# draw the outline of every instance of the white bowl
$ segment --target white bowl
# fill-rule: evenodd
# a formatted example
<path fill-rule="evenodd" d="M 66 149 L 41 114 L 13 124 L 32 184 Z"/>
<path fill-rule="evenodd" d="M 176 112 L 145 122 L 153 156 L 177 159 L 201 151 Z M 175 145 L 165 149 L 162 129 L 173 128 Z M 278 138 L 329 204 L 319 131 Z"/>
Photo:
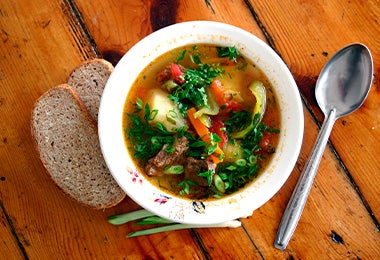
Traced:
<path fill-rule="evenodd" d="M 166 27 L 151 34 L 140 41 L 127 52 L 118 63 L 108 81 L 102 96 L 99 114 L 99 135 L 101 147 L 105 160 L 113 176 L 124 191 L 139 205 L 157 215 L 177 222 L 193 224 L 213 224 L 249 216 L 259 207 L 269 200 L 283 185 L 292 171 L 298 157 L 301 146 L 303 134 L 303 113 L 301 101 L 297 86 L 288 68 L 277 54 L 266 44 L 261 40 L 248 32 L 228 24 L 206 21 L 193 21 L 176 24 Z M 129 89 L 141 71 L 153 60 L 162 54 L 180 46 L 203 43 L 212 44 L 222 46 L 236 46 L 239 52 L 256 64 L 266 75 L 272 84 L 277 96 L 281 112 L 281 125 L 279 143 L 273 158 L 264 172 L 244 189 L 219 200 L 205 201 L 192 201 L 173 196 L 152 185 L 135 167 L 125 145 L 122 126 L 123 109 Z"/>

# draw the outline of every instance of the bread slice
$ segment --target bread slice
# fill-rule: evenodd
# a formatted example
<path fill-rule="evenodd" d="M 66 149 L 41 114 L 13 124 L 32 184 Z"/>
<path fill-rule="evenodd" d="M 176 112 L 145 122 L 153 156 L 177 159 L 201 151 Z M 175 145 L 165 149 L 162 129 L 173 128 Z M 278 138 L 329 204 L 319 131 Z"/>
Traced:
<path fill-rule="evenodd" d="M 88 112 L 79 98 L 75 90 L 66 84 L 62 84 L 49 90 L 36 101 L 32 114 L 31 130 L 41 159 L 44 165 L 54 182 L 66 193 L 78 201 L 84 204 L 97 209 L 107 208 L 115 205 L 125 197 L 125 193 L 121 189 L 111 175 L 102 156 L 95 122 Z"/>
<path fill-rule="evenodd" d="M 75 69 L 73 71 L 70 75 L 67 83 L 74 88 L 79 95 L 81 99 L 96 122 L 98 121 L 98 112 L 102 93 L 110 75 L 114 69 L 113 65 L 107 61 L 103 59 L 96 59 L 91 60 L 84 63 Z"/>

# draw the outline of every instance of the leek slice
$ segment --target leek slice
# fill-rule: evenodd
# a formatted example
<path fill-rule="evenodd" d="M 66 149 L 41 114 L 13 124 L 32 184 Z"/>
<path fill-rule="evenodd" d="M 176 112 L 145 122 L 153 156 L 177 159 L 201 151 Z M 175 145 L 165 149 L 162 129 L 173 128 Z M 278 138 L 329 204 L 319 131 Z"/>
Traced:
<path fill-rule="evenodd" d="M 250 84 L 249 88 L 256 99 L 256 103 L 252 114 L 252 120 L 251 124 L 244 129 L 231 135 L 232 137 L 237 139 L 245 137 L 247 133 L 251 131 L 262 119 L 265 112 L 266 106 L 266 90 L 264 84 L 260 81 L 254 81 Z M 260 118 L 259 118 L 258 122 L 254 122 L 257 120 L 254 120 L 256 114 L 258 114 Z"/>
<path fill-rule="evenodd" d="M 205 88 L 207 89 L 205 90 L 208 102 L 208 106 L 202 107 L 194 114 L 195 118 L 199 118 L 203 115 L 205 114 L 208 115 L 217 115 L 219 112 L 219 107 L 217 102 L 216 101 L 209 88 Z"/>

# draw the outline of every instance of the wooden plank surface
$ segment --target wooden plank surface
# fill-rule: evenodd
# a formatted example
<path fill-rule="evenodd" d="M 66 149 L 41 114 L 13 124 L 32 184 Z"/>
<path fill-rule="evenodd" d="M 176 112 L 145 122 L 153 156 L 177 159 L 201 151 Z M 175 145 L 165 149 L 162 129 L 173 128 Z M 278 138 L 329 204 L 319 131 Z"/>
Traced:
<path fill-rule="evenodd" d="M 380 141 L 379 95 L 380 89 L 378 81 L 380 58 L 379 24 L 380 6 L 378 1 L 299 1 L 293 0 L 275 1 L 205 1 L 201 0 L 167 1 L 142 1 L 134 0 L 112 1 L 57 0 L 49 1 L 33 1 L 17 0 L 0 2 L 0 141 L 0 177 L 1 229 L 0 259 L 50 259 L 54 258 L 69 259 L 258 259 L 367 259 L 380 257 L 380 240 L 378 219 L 380 215 L 379 145 Z M 219 21 L 233 24 L 247 30 L 269 43 L 281 56 L 292 71 L 305 101 L 305 134 L 301 153 L 297 165 L 287 183 L 271 200 L 243 222 L 243 226 L 236 229 L 207 229 L 185 230 L 129 239 L 124 235 L 138 228 L 130 224 L 117 227 L 109 225 L 106 220 L 108 215 L 140 209 L 128 198 L 114 208 L 102 211 L 88 209 L 69 199 L 55 186 L 46 173 L 34 149 L 30 134 L 29 120 L 34 101 L 46 90 L 65 81 L 71 70 L 82 62 L 100 54 L 114 63 L 139 40 L 151 32 L 172 23 L 198 19 Z M 371 49 L 375 64 L 375 78 L 370 95 L 362 108 L 352 115 L 337 121 L 331 137 L 331 146 L 326 151 L 300 223 L 286 251 L 279 251 L 273 247 L 274 237 L 284 209 L 317 135 L 318 125 L 323 118 L 312 95 L 320 69 L 334 52 L 345 45 L 356 41 L 364 42 Z"/>
<path fill-rule="evenodd" d="M 369 206 L 376 216 L 380 216 L 380 181 L 378 177 L 380 170 L 380 148 L 377 144 L 380 140 L 380 88 L 378 79 L 380 59 L 380 41 L 373 35 L 378 35 L 380 31 L 377 18 L 380 13 L 380 5 L 378 1 L 301 1 L 287 0 L 280 3 L 268 6 L 265 2 L 258 2 L 252 3 L 264 26 L 272 37 L 275 47 L 291 70 L 303 95 L 321 123 L 322 115 L 317 106 L 314 96 L 314 85 L 320 71 L 329 58 L 339 49 L 351 43 L 360 42 L 368 46 L 372 53 L 375 65 L 373 86 L 362 108 L 352 114 L 337 121 L 331 136 L 331 141 L 338 155 L 344 163 L 353 182 L 358 186 Z"/>
<path fill-rule="evenodd" d="M 0 255 L 3 259 L 20 259 L 25 256 L 25 252 L 21 242 L 20 242 L 18 238 L 14 232 L 14 227 L 11 219 L 7 212 L 5 211 L 5 207 L 0 200 L 0 207 L 1 213 L 0 218 L 1 222 L 0 229 L 1 238 Z"/>

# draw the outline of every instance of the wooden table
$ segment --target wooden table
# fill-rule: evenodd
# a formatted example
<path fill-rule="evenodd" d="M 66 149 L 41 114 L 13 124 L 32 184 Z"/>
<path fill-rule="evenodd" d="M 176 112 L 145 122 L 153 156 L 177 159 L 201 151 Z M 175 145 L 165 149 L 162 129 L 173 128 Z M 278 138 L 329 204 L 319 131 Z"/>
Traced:
<path fill-rule="evenodd" d="M 380 259 L 380 83 L 380 4 L 379 0 L 360 1 L 356 0 L 331 1 L 321 0 L 285 0 L 277 1 L 227 0 L 223 1 L 211 0 L 152 1 L 130 0 L 107 1 L 63 0 L 2 0 L 0 4 L 0 180 L 0 259 Z M 199 19 L 225 22 L 241 27 L 264 40 L 278 53 L 289 67 L 297 83 L 304 102 L 305 128 L 303 146 L 295 168 L 287 182 L 273 198 L 250 217 L 242 220 L 242 227 L 234 229 L 200 229 L 176 231 L 128 239 L 124 235 L 137 228 L 131 224 L 116 227 L 107 223 L 107 216 L 140 208 L 129 197 L 115 207 L 102 211 L 89 209 L 70 199 L 57 188 L 46 173 L 33 146 L 30 131 L 30 114 L 35 100 L 48 89 L 66 81 L 69 73 L 83 61 L 96 57 L 102 57 L 116 64 L 120 57 L 138 41 L 153 31 L 174 23 Z M 317 135 L 323 116 L 317 105 L 313 94 L 316 80 L 323 65 L 338 49 L 353 42 L 362 42 L 372 50 L 375 67 L 373 84 L 368 98 L 358 111 L 336 122 L 301 220 L 286 250 L 282 251 L 274 248 L 273 243 L 282 214 Z"/>

